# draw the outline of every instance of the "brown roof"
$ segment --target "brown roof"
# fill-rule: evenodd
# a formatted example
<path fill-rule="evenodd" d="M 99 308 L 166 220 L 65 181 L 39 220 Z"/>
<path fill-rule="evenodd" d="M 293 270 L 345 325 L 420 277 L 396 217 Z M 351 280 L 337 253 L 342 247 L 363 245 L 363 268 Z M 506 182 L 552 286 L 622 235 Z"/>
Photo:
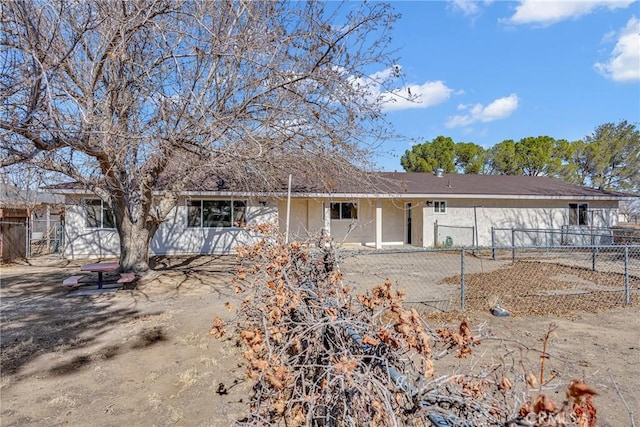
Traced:
<path fill-rule="evenodd" d="M 401 189 L 398 193 L 429 195 L 447 195 L 484 196 L 488 195 L 503 196 L 564 197 L 606 197 L 619 198 L 634 197 L 631 195 L 612 191 L 608 191 L 575 185 L 556 179 L 545 177 L 540 177 L 509 175 L 482 175 L 460 174 L 446 174 L 439 176 L 428 173 L 383 173 L 377 174 L 382 178 L 400 183 Z"/>
<path fill-rule="evenodd" d="M 594 198 L 616 200 L 633 198 L 639 196 L 617 192 L 602 190 L 575 185 L 553 178 L 510 175 L 482 175 L 446 174 L 439 176 L 429 173 L 417 173 L 379 172 L 370 174 L 364 174 L 357 179 L 329 179 L 322 180 L 317 176 L 302 176 L 295 174 L 292 181 L 292 192 L 294 196 L 331 194 L 332 195 L 349 194 L 394 197 L 405 195 L 464 197 L 487 197 L 508 198 L 512 197 L 533 198 Z M 199 193 L 247 193 L 246 189 L 236 186 L 229 181 L 208 179 L 192 191 Z M 54 192 L 64 193 L 70 190 L 82 190 L 82 186 L 77 183 L 65 183 L 47 187 Z M 272 193 L 282 194 L 287 191 L 286 177 L 282 177 L 280 186 L 269 191 L 255 187 L 251 192 Z"/>

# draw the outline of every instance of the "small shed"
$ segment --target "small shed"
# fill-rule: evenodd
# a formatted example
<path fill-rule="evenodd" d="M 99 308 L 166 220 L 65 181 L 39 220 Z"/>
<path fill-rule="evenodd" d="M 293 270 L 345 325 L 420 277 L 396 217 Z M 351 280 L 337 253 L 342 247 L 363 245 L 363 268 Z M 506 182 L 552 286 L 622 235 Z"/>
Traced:
<path fill-rule="evenodd" d="M 0 258 L 1 262 L 7 262 L 21 258 L 26 258 L 27 254 L 27 224 L 29 216 L 29 209 L 23 208 L 0 208 Z"/>

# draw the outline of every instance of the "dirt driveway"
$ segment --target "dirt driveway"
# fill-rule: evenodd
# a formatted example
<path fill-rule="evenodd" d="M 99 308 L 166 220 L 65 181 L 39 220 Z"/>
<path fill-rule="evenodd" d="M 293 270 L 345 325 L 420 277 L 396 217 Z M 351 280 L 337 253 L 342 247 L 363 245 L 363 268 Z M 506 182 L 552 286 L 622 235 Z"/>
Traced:
<path fill-rule="evenodd" d="M 208 334 L 213 315 L 229 318 L 233 315 L 224 308 L 224 302 L 238 303 L 230 282 L 235 270 L 235 260 L 231 256 L 159 259 L 152 274 L 135 289 L 71 298 L 60 284 L 64 278 L 77 272 L 82 261 L 67 262 L 53 258 L 34 259 L 32 265 L 14 264 L 0 267 L 2 356 L 0 392 L 0 426 L 170 426 L 226 426 L 244 415 L 250 386 L 244 379 L 241 352 L 233 339 L 217 341 Z M 560 397 L 566 385 L 573 378 L 583 378 L 600 393 L 595 399 L 601 426 L 631 425 L 625 402 L 636 413 L 640 412 L 637 388 L 640 383 L 640 311 L 635 307 L 596 314 L 580 313 L 571 318 L 533 317 L 497 318 L 482 314 L 471 315 L 471 322 L 481 333 L 493 336 L 483 343 L 472 360 L 444 362 L 438 366 L 440 375 L 470 369 L 466 363 L 476 363 L 475 367 L 499 363 L 506 350 L 523 357 L 532 370 L 536 370 L 538 342 L 552 321 L 558 324 L 557 336 L 552 340 L 548 365 L 557 371 L 559 378 L 549 385 L 549 394 Z"/>

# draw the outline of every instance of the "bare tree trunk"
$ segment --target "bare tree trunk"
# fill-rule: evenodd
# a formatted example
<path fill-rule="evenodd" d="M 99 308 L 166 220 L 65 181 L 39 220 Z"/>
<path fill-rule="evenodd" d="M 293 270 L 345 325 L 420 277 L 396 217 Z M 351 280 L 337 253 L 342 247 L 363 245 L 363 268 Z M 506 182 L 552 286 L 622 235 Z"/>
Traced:
<path fill-rule="evenodd" d="M 110 198 L 116 226 L 120 240 L 120 270 L 123 271 L 140 273 L 149 270 L 149 251 L 151 242 L 161 222 L 150 214 L 154 199 L 152 191 L 149 187 L 142 186 L 133 191 L 127 191 L 121 188 L 111 193 Z M 157 209 L 163 209 L 162 216 L 166 216 L 167 212 L 175 206 L 177 200 L 168 196 L 157 200 Z"/>
<path fill-rule="evenodd" d="M 133 272 L 143 272 L 149 270 L 149 253 L 150 243 L 157 229 L 157 226 L 148 227 L 152 224 L 148 223 L 141 225 L 132 223 L 128 219 L 124 221 L 119 230 L 120 244 L 120 265 L 122 271 Z"/>
<path fill-rule="evenodd" d="M 140 189 L 140 197 L 135 197 L 135 193 L 125 197 L 123 192 L 117 192 L 111 198 L 111 204 L 119 237 L 120 249 L 120 265 L 121 271 L 132 272 L 146 272 L 149 268 L 149 254 L 150 244 L 160 223 L 149 215 L 153 198 L 151 189 Z M 168 204 L 164 209 L 170 209 L 174 204 Z"/>

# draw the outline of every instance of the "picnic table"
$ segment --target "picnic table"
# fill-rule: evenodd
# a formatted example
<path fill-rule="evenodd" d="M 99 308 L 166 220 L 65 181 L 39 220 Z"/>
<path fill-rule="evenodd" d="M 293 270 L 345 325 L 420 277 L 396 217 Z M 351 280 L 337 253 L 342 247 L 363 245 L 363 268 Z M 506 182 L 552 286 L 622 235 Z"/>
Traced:
<path fill-rule="evenodd" d="M 92 263 L 81 266 L 81 271 L 92 272 L 98 272 L 98 289 L 102 289 L 103 285 L 103 272 L 117 271 L 120 267 L 119 262 L 100 262 L 96 263 Z"/>

